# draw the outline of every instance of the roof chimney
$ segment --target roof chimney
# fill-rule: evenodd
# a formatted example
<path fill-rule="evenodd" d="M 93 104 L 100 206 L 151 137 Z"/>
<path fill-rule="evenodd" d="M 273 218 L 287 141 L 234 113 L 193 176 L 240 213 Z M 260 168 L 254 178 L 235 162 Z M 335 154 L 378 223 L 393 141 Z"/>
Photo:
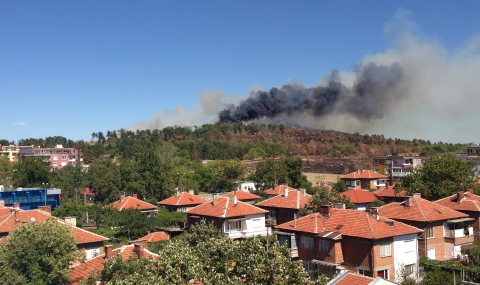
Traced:
<path fill-rule="evenodd" d="M 296 208 L 299 209 L 300 209 L 300 191 L 297 191 L 296 204 Z"/>
<path fill-rule="evenodd" d="M 125 199 L 125 195 L 121 195 L 120 197 L 120 201 L 123 201 L 121 200 Z"/>
<path fill-rule="evenodd" d="M 189 194 L 194 195 L 194 191 L 195 190 L 192 189 L 188 190 L 188 192 Z"/>
<path fill-rule="evenodd" d="M 237 205 L 237 200 L 238 200 L 235 191 L 234 194 L 229 197 L 231 201 L 232 201 L 234 205 Z"/>
<path fill-rule="evenodd" d="M 216 205 L 218 203 L 218 199 L 219 195 L 220 194 L 214 193 L 212 195 L 213 199 L 212 200 L 213 205 Z"/>
<path fill-rule="evenodd" d="M 458 192 L 457 193 L 457 203 L 461 203 L 461 202 L 464 198 L 464 192 L 462 191 Z"/>
<path fill-rule="evenodd" d="M 51 206 L 49 205 L 45 206 L 38 206 L 38 210 L 40 210 L 46 212 L 51 213 Z"/>
<path fill-rule="evenodd" d="M 66 217 L 64 218 L 65 224 L 72 226 L 76 226 L 76 217 Z"/>
<path fill-rule="evenodd" d="M 421 193 L 413 193 L 413 197 L 416 198 L 421 198 Z"/>
<path fill-rule="evenodd" d="M 105 245 L 104 249 L 105 253 L 105 259 L 109 259 L 109 258 L 113 257 L 112 245 Z"/>
<path fill-rule="evenodd" d="M 133 198 L 137 198 L 138 197 L 137 194 L 132 194 L 132 195 Z"/>
<path fill-rule="evenodd" d="M 389 225 L 391 227 L 395 226 L 394 225 L 394 220 L 388 219 L 384 221 L 386 222 L 385 223 Z"/>
<path fill-rule="evenodd" d="M 14 205 L 12 207 L 15 209 L 20 209 L 20 203 L 16 202 L 12 204 Z"/>
<path fill-rule="evenodd" d="M 331 213 L 330 208 L 331 210 L 331 206 L 329 205 L 323 205 L 321 206 L 320 207 L 320 213 L 324 216 L 325 216 L 329 217 Z"/>
<path fill-rule="evenodd" d="M 143 244 L 137 243 L 135 243 L 134 246 L 134 250 L 133 250 L 136 255 L 137 253 L 138 258 L 142 258 L 144 253 L 144 248 Z"/>
<path fill-rule="evenodd" d="M 318 232 L 317 217 L 317 213 L 314 213 L 314 233 L 317 234 Z"/>
<path fill-rule="evenodd" d="M 289 191 L 288 187 L 285 187 L 284 190 L 284 197 L 288 197 L 288 193 Z"/>
<path fill-rule="evenodd" d="M 405 199 L 405 206 L 410 207 L 413 203 L 413 196 L 406 196 Z"/>

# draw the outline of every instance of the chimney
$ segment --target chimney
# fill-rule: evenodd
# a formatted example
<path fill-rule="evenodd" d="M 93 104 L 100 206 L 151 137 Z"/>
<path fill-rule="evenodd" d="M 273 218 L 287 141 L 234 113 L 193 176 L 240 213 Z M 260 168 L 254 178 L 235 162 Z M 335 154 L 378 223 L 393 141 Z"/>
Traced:
<path fill-rule="evenodd" d="M 212 202 L 214 206 L 215 205 L 219 202 L 218 201 L 219 194 L 215 193 L 211 195 L 213 196 L 213 200 Z"/>
<path fill-rule="evenodd" d="M 132 194 L 133 199 L 134 198 L 138 198 L 137 194 Z"/>
<path fill-rule="evenodd" d="M 112 245 L 105 245 L 104 249 L 105 253 L 105 259 L 109 259 L 109 258 L 113 257 Z"/>
<path fill-rule="evenodd" d="M 457 193 L 457 202 L 459 205 L 464 198 L 464 194 L 466 194 L 462 191 L 458 192 Z"/>
<path fill-rule="evenodd" d="M 386 222 L 385 223 L 389 225 L 391 227 L 395 226 L 394 225 L 394 220 L 388 219 L 384 221 Z"/>
<path fill-rule="evenodd" d="M 337 209 L 346 209 L 346 207 L 344 203 L 334 203 L 334 208 Z"/>
<path fill-rule="evenodd" d="M 285 186 L 284 191 L 284 197 L 288 197 L 288 191 L 289 191 L 287 186 L 286 188 Z"/>
<path fill-rule="evenodd" d="M 413 196 L 406 196 L 405 199 L 405 206 L 410 207 L 413 203 Z"/>
<path fill-rule="evenodd" d="M 66 217 L 64 218 L 65 224 L 72 226 L 76 226 L 76 217 Z"/>
<path fill-rule="evenodd" d="M 134 250 L 133 250 L 136 255 L 137 253 L 138 258 L 142 258 L 144 253 L 144 245 L 140 243 L 135 243 L 134 246 Z"/>
<path fill-rule="evenodd" d="M 121 200 L 125 199 L 125 195 L 121 195 L 120 197 L 120 201 L 123 201 Z"/>
<path fill-rule="evenodd" d="M 324 205 L 320 206 L 320 213 L 324 216 L 325 216 L 329 217 L 331 213 L 330 214 L 331 210 L 330 212 L 331 206 L 329 205 Z"/>
<path fill-rule="evenodd" d="M 368 211 L 372 216 L 374 216 L 378 215 L 378 207 L 370 207 L 369 206 Z"/>
<path fill-rule="evenodd" d="M 191 188 L 188 192 L 189 194 L 194 195 L 194 190 L 192 189 Z"/>
<path fill-rule="evenodd" d="M 317 217 L 317 213 L 314 213 L 314 233 L 317 234 L 318 232 Z"/>
<path fill-rule="evenodd" d="M 234 205 L 237 205 L 237 197 L 235 191 L 234 194 L 229 197 L 231 201 L 232 201 Z"/>
<path fill-rule="evenodd" d="M 40 210 L 46 212 L 51 213 L 51 206 L 49 205 L 45 206 L 38 206 L 38 210 Z"/>
<path fill-rule="evenodd" d="M 413 193 L 413 197 L 416 198 L 421 198 L 421 193 Z"/>
<path fill-rule="evenodd" d="M 300 191 L 297 191 L 296 204 L 296 208 L 299 209 L 300 209 Z"/>
<path fill-rule="evenodd" d="M 20 203 L 16 202 L 12 204 L 14 205 L 12 207 L 15 209 L 20 209 Z"/>

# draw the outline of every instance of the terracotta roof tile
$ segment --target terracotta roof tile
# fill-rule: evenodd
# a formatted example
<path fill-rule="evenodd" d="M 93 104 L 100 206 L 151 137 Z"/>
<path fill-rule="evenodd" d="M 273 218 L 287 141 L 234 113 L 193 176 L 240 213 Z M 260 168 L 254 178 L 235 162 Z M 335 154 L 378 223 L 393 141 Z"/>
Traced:
<path fill-rule="evenodd" d="M 144 211 L 145 210 L 153 210 L 157 208 L 157 206 L 151 204 L 143 201 L 137 198 L 130 196 L 128 196 L 123 199 L 112 203 L 111 206 L 116 209 L 120 211 L 124 209 L 128 209 L 131 208 L 140 210 Z"/>
<path fill-rule="evenodd" d="M 157 231 L 159 232 L 155 232 L 149 233 L 145 236 L 138 239 L 136 240 L 151 242 L 157 242 L 167 240 L 171 239 L 170 238 L 169 234 L 166 234 L 168 233 L 161 231 Z"/>
<path fill-rule="evenodd" d="M 397 202 L 391 203 L 383 206 L 378 209 L 379 214 L 388 218 L 408 221 L 427 222 L 447 220 L 457 218 L 468 217 L 468 215 L 454 210 L 439 204 L 421 198 L 414 195 L 411 199 L 411 205 L 409 206 L 405 205 L 405 201 L 399 203 Z M 405 197 L 405 199 L 409 199 L 409 197 Z"/>
<path fill-rule="evenodd" d="M 188 206 L 199 205 L 208 201 L 202 198 L 191 194 L 187 192 L 182 192 L 177 195 L 168 198 L 157 203 L 162 206 Z"/>
<path fill-rule="evenodd" d="M 346 175 L 339 177 L 342 179 L 387 179 L 388 177 L 384 175 L 380 174 L 370 170 L 364 170 L 360 172 L 353 172 Z"/>
<path fill-rule="evenodd" d="M 458 193 L 439 200 L 434 202 L 436 203 L 454 210 L 459 211 L 465 211 L 480 212 L 480 196 L 479 196 L 467 191 L 463 193 L 463 198 L 458 197 Z"/>
<path fill-rule="evenodd" d="M 393 197 L 405 197 L 406 195 L 406 194 L 405 190 L 402 190 L 397 193 L 395 193 L 395 185 L 390 185 L 392 186 L 386 187 L 380 188 L 380 189 L 373 192 L 376 196 L 380 198 Z"/>
<path fill-rule="evenodd" d="M 352 272 L 346 271 L 347 272 L 343 272 L 338 275 L 328 283 L 326 284 L 329 285 L 368 285 L 375 284 L 374 282 L 374 278 L 358 274 Z M 393 283 L 387 282 L 390 284 L 395 284 Z"/>
<path fill-rule="evenodd" d="M 267 189 L 265 192 L 266 195 L 279 195 L 284 193 L 284 189 L 287 188 L 290 190 L 296 190 L 294 188 L 284 184 L 280 185 L 277 185 L 273 188 Z"/>
<path fill-rule="evenodd" d="M 303 195 L 300 191 L 293 189 L 289 188 L 288 191 L 287 196 L 284 195 L 284 191 L 282 191 L 282 194 L 276 196 L 257 203 L 256 206 L 260 207 L 264 206 L 265 207 L 271 207 L 282 208 L 297 209 L 301 208 L 309 202 L 311 195 L 307 194 Z"/>
<path fill-rule="evenodd" d="M 239 201 L 238 200 L 236 206 L 231 199 L 226 197 L 218 197 L 217 200 L 218 202 L 214 205 L 213 201 L 204 203 L 188 210 L 186 213 L 189 214 L 204 216 L 227 218 L 243 216 L 268 213 L 268 211 L 264 210 L 252 205 Z"/>
<path fill-rule="evenodd" d="M 241 191 L 233 191 L 226 193 L 220 197 L 229 197 L 233 195 L 236 195 L 238 200 L 242 201 L 249 200 L 253 200 L 261 198 L 260 196 L 256 195 L 246 191 Z"/>
<path fill-rule="evenodd" d="M 378 219 L 366 212 L 355 210 L 330 208 L 330 216 L 328 217 L 318 213 L 308 215 L 275 227 L 280 230 L 285 230 L 299 232 L 313 233 L 318 234 L 324 232 L 338 232 L 345 236 L 358 237 L 369 239 L 378 239 L 417 233 L 423 232 L 419 229 L 400 222 L 394 222 L 393 227 L 386 223 L 387 218 L 377 215 Z"/>
<path fill-rule="evenodd" d="M 375 195 L 371 192 L 366 190 L 350 190 L 340 193 L 340 195 L 344 197 L 348 197 L 352 203 L 357 204 L 361 204 L 370 203 L 376 200 L 377 199 Z"/>

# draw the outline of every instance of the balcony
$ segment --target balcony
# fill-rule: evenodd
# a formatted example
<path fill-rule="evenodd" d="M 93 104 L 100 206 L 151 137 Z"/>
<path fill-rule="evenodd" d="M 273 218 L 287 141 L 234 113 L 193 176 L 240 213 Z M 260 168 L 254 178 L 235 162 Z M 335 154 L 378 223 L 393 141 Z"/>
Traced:
<path fill-rule="evenodd" d="M 445 241 L 454 245 L 458 245 L 474 241 L 473 228 L 471 222 L 475 219 L 471 218 L 462 218 L 460 219 L 456 219 L 447 221 L 445 225 L 444 233 Z"/>

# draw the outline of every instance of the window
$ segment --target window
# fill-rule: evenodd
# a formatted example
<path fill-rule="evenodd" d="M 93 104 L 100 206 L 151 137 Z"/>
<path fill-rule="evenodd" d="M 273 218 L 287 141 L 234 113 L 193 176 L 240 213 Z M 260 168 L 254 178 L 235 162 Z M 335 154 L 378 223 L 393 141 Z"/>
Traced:
<path fill-rule="evenodd" d="M 372 277 L 372 273 L 370 271 L 362 269 L 358 269 L 358 273 L 365 276 L 368 276 Z"/>
<path fill-rule="evenodd" d="M 58 164 L 59 163 L 55 162 L 53 164 L 54 167 L 58 166 Z"/>
<path fill-rule="evenodd" d="M 386 270 L 383 270 L 377 271 L 377 276 L 383 278 L 387 280 L 389 280 L 389 276 L 387 268 Z"/>
<path fill-rule="evenodd" d="M 391 160 L 385 160 L 384 165 L 391 165 Z"/>
<path fill-rule="evenodd" d="M 303 261 L 303 264 L 306 271 L 311 272 L 315 270 L 315 263 L 308 261 Z"/>
<path fill-rule="evenodd" d="M 472 153 L 476 153 L 476 149 L 472 149 L 471 152 Z"/>
<path fill-rule="evenodd" d="M 374 171 L 375 173 L 379 173 L 379 169 L 377 168 L 375 168 Z"/>
<path fill-rule="evenodd" d="M 385 171 L 386 174 L 390 174 L 390 169 L 388 168 L 386 168 Z"/>
<path fill-rule="evenodd" d="M 185 212 L 189 209 L 186 207 L 180 207 L 176 209 L 178 210 L 176 211 L 181 212 Z"/>
<path fill-rule="evenodd" d="M 54 156 L 53 155 L 52 160 L 58 160 L 58 156 Z"/>
<path fill-rule="evenodd" d="M 428 227 L 427 229 L 426 227 L 425 233 L 425 237 L 428 238 L 433 238 L 434 236 L 434 234 L 433 227 Z"/>
<path fill-rule="evenodd" d="M 405 253 L 409 253 L 417 251 L 416 250 L 416 244 L 415 240 L 411 239 L 413 240 L 406 240 L 405 239 L 403 248 Z"/>
<path fill-rule="evenodd" d="M 61 158 L 62 160 L 66 160 L 67 158 L 67 156 L 62 156 Z"/>
<path fill-rule="evenodd" d="M 98 248 L 88 248 L 90 249 L 86 249 L 85 254 L 86 252 L 86 260 L 89 260 L 99 255 L 100 253 L 100 249 Z"/>
<path fill-rule="evenodd" d="M 356 186 L 360 186 L 360 180 L 356 180 L 356 182 L 355 180 Z"/>
<path fill-rule="evenodd" d="M 242 221 L 240 220 L 235 220 L 233 221 L 229 221 L 228 224 L 228 230 L 230 231 L 237 230 L 237 231 L 241 230 L 242 225 Z"/>
<path fill-rule="evenodd" d="M 379 160 L 377 159 L 374 160 L 374 165 L 379 165 Z"/>
<path fill-rule="evenodd" d="M 326 240 L 320 240 L 319 244 L 320 248 L 320 252 L 329 253 L 330 253 L 330 242 Z"/>
<path fill-rule="evenodd" d="M 430 248 L 432 249 L 428 249 L 427 252 L 427 256 L 428 258 L 433 260 L 436 259 L 435 256 L 435 248 Z"/>
<path fill-rule="evenodd" d="M 270 210 L 269 213 L 269 218 L 273 220 L 277 219 L 276 218 L 276 210 Z"/>
<path fill-rule="evenodd" d="M 314 250 L 314 238 L 308 237 L 302 237 L 301 242 L 302 240 L 302 248 L 310 250 Z"/>
<path fill-rule="evenodd" d="M 380 256 L 383 257 L 391 256 L 391 243 L 387 243 L 389 244 L 384 244 L 380 245 Z"/>
<path fill-rule="evenodd" d="M 405 265 L 405 275 L 408 276 L 409 276 L 415 273 L 415 264 L 408 264 L 410 265 Z"/>

